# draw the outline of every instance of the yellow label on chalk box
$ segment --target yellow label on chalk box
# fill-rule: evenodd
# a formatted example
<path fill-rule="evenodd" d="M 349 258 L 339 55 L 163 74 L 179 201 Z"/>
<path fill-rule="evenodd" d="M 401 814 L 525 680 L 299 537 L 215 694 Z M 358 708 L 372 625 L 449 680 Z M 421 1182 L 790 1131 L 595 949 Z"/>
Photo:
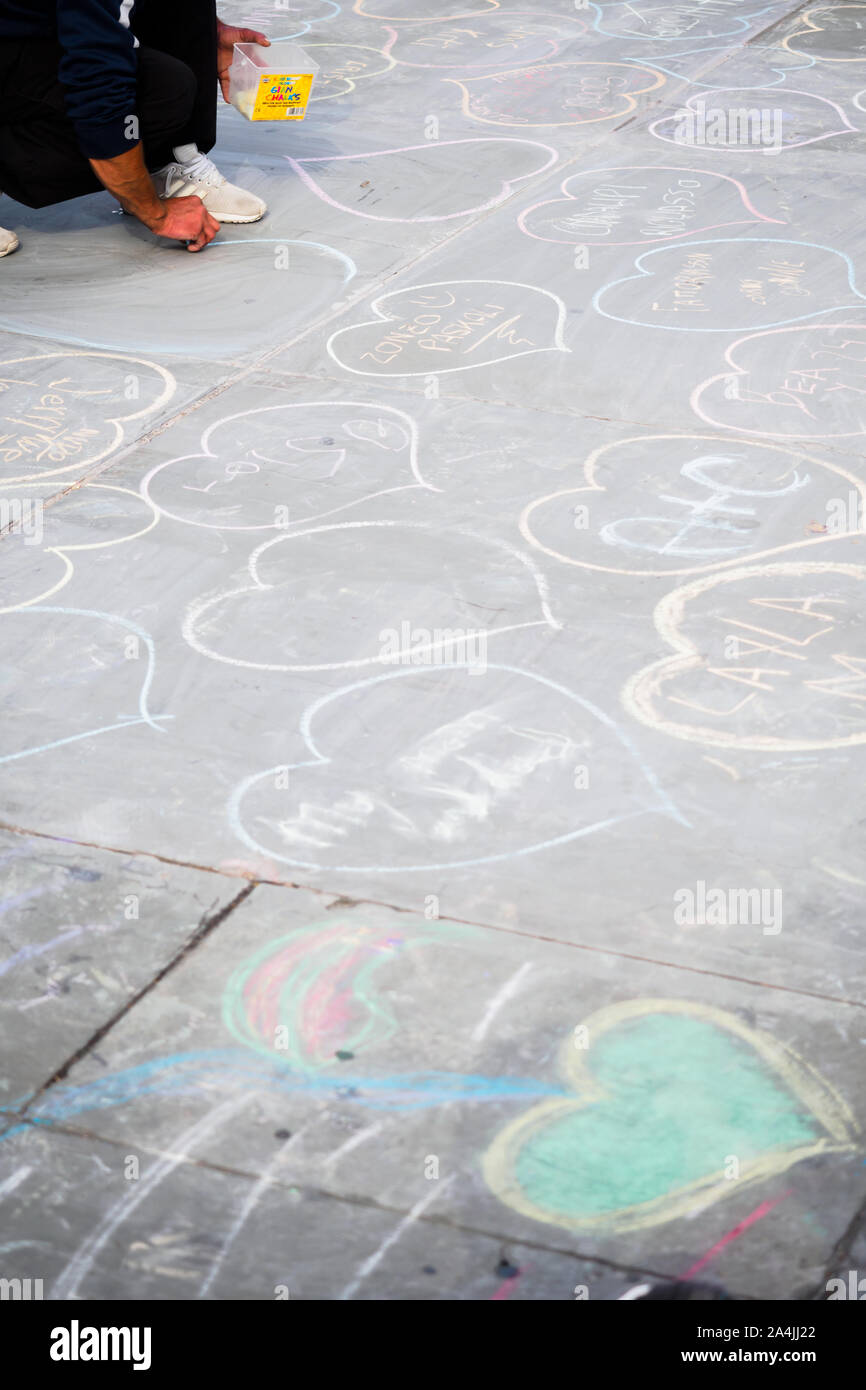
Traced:
<path fill-rule="evenodd" d="M 313 73 L 289 75 L 270 73 L 260 78 L 252 114 L 252 120 L 304 119 L 313 79 Z"/>

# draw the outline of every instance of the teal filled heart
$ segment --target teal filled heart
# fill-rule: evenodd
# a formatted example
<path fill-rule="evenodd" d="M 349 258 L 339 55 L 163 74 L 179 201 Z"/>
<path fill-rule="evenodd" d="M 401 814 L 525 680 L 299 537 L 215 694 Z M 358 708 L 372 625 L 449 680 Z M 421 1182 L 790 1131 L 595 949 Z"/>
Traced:
<path fill-rule="evenodd" d="M 662 1001 L 644 1001 L 605 1010 L 587 1022 L 588 1050 L 566 1050 L 563 1065 L 576 1097 L 544 1102 L 511 1124 L 494 1142 L 485 1160 L 485 1175 L 498 1196 L 527 1214 L 568 1226 L 656 1224 L 704 1202 L 714 1186 L 719 1198 L 745 1181 L 779 1172 L 813 1152 L 849 1147 L 853 1124 L 843 1101 L 792 1052 L 721 1011 Z"/>

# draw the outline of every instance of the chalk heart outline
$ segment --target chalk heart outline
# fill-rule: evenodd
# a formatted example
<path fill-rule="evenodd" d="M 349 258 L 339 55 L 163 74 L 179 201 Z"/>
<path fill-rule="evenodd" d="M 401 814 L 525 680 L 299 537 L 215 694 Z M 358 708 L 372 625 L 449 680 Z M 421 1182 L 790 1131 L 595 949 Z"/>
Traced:
<path fill-rule="evenodd" d="M 316 93 L 316 84 L 310 99 L 310 104 L 323 101 L 337 99 L 356 90 L 357 83 L 392 70 L 396 65 L 396 60 L 390 55 L 388 48 L 378 49 L 370 45 L 352 44 L 344 44 L 323 40 L 306 44 L 304 50 L 323 49 L 337 49 L 374 55 L 380 59 L 384 59 L 384 66 L 372 67 L 353 76 L 347 75 L 336 78 L 329 78 L 324 70 L 327 60 L 323 55 L 321 58 L 323 71 L 316 80 L 318 85 L 329 82 L 338 82 L 342 84 L 339 90 Z"/>
<path fill-rule="evenodd" d="M 99 452 L 75 459 L 73 463 L 52 469 L 2 478 L 3 485 L 20 482 L 34 482 L 47 477 L 54 477 L 88 467 L 110 455 L 122 442 L 125 436 L 123 425 L 159 411 L 176 392 L 177 382 L 172 373 L 158 364 L 145 359 L 114 352 L 69 348 L 69 349 L 0 360 L 0 378 L 7 367 L 22 363 L 38 363 L 53 359 L 94 358 L 145 368 L 163 381 L 163 389 L 153 402 L 127 414 L 106 417 L 104 424 L 114 426 L 114 438 Z M 0 393 L 0 410 L 4 396 Z"/>
<path fill-rule="evenodd" d="M 850 4 L 822 4 L 806 11 L 799 17 L 805 27 L 796 30 L 784 38 L 781 47 L 799 56 L 811 58 L 813 62 L 842 63 L 866 63 L 866 34 L 863 39 L 864 51 L 856 56 L 848 58 L 829 57 L 822 53 L 812 50 L 807 46 L 805 50 L 794 46 L 794 40 L 813 34 L 827 32 L 827 28 L 812 21 L 813 17 L 823 12 L 860 10 L 862 19 L 866 21 L 866 5 Z"/>
<path fill-rule="evenodd" d="M 20 303 L 0 304 L 0 331 L 8 329 L 53 343 L 60 339 L 91 355 L 124 356 L 137 351 L 176 359 L 210 360 L 224 357 L 229 336 L 234 351 L 243 355 L 273 348 L 273 323 L 303 304 L 305 324 L 313 311 L 326 310 L 357 274 L 355 262 L 344 252 L 327 244 L 300 238 L 263 236 L 219 237 L 210 244 L 210 257 L 193 265 L 190 257 L 173 256 L 167 242 L 162 257 L 151 257 L 148 249 L 136 263 L 137 297 L 126 315 L 107 316 L 80 270 L 80 258 L 92 255 L 106 293 L 129 279 L 129 247 L 118 238 L 109 238 L 101 249 L 82 239 L 64 264 L 68 279 L 50 310 L 22 289 Z M 185 303 L 187 294 L 210 306 L 211 315 L 164 312 L 166 285 L 174 303 Z M 279 276 L 271 283 L 274 261 L 273 245 L 289 257 Z M 242 296 L 250 292 L 257 306 L 241 317 L 234 311 Z M 258 294 L 265 294 L 261 271 L 267 271 L 269 294 L 263 307 L 258 307 Z M 215 328 L 213 315 L 225 312 L 226 318 Z M 31 303 L 40 311 L 36 323 L 32 323 Z M 232 282 L 232 297 L 225 295 L 226 282 Z M 227 256 L 230 266 L 218 264 Z M 149 360 L 145 365 L 163 371 Z"/>
<path fill-rule="evenodd" d="M 34 604 L 21 606 L 6 613 L 7 618 L 44 614 L 62 615 L 64 619 L 73 618 L 89 619 L 121 630 L 140 639 L 145 647 L 146 658 L 144 675 L 139 680 L 137 696 L 137 715 L 121 715 L 112 723 L 87 729 L 40 744 L 32 744 L 9 753 L 0 753 L 0 765 L 16 761 L 103 734 L 119 731 L 144 724 L 157 733 L 167 732 L 163 724 L 175 716 L 151 714 L 148 703 L 155 675 L 155 644 L 149 633 L 134 622 L 118 615 L 98 610 Z"/>
<path fill-rule="evenodd" d="M 729 446 L 739 444 L 785 454 L 796 462 L 804 462 L 844 480 L 852 491 L 859 493 L 862 516 L 866 519 L 866 483 L 841 466 L 784 445 L 763 443 L 755 440 L 732 440 L 714 435 L 653 434 L 625 438 L 600 447 L 588 456 L 584 464 L 585 484 L 548 493 L 528 504 L 519 518 L 519 530 L 528 544 L 546 556 L 578 568 L 641 577 L 668 577 L 707 573 L 742 566 L 747 559 L 751 562 L 787 552 L 835 543 L 863 531 L 805 537 L 782 545 L 755 551 L 751 555 L 676 568 L 636 568 L 599 564 L 572 557 L 543 544 L 533 529 L 531 519 L 535 511 L 562 498 L 568 497 L 589 499 L 594 494 L 613 495 L 613 491 L 597 481 L 596 470 L 606 455 L 631 445 L 644 445 L 659 441 L 694 441 L 706 444 Z"/>
<path fill-rule="evenodd" d="M 467 118 L 489 125 L 519 129 L 571 127 L 609 121 L 628 114 L 637 108 L 637 97 L 666 85 L 667 77 L 657 69 L 633 62 L 572 60 L 555 63 L 529 64 L 521 68 L 507 69 L 470 78 L 442 78 L 458 87 L 462 90 L 461 111 Z M 603 115 L 575 120 L 551 120 L 517 122 L 484 117 L 472 109 L 472 92 L 468 91 L 470 84 L 493 83 L 497 77 L 517 77 L 521 74 L 539 70 L 546 74 L 562 68 L 605 68 L 622 68 L 625 72 L 645 74 L 653 79 L 648 85 L 634 88 L 621 94 L 625 104 Z"/>
<path fill-rule="evenodd" d="M 382 669 L 382 656 L 376 652 L 361 658 L 314 663 L 253 661 L 225 654 L 206 642 L 202 636 L 213 624 L 215 612 L 239 597 L 274 592 L 281 586 L 261 579 L 260 566 L 263 560 L 272 560 L 279 547 L 295 544 L 310 536 L 333 536 L 338 543 L 347 532 L 426 533 L 432 538 L 431 553 L 435 553 L 435 541 L 441 530 L 435 523 L 390 520 L 344 522 L 295 530 L 269 538 L 253 551 L 246 563 L 251 583 L 205 595 L 189 603 L 182 624 L 183 637 L 190 647 L 201 655 L 222 663 L 249 669 L 299 673 L 369 668 Z M 460 538 L 483 550 L 486 546 L 515 562 L 515 575 L 525 571 L 527 583 L 527 612 L 536 601 L 538 616 L 483 629 L 485 641 L 515 631 L 546 626 L 555 631 L 562 630 L 562 625 L 551 613 L 547 580 L 532 558 L 502 539 L 481 536 L 461 526 L 449 529 L 449 538 Z M 454 638 L 435 639 L 427 643 L 413 641 L 411 637 L 389 656 L 391 661 L 411 661 L 413 653 L 434 655 L 454 649 Z M 456 616 L 450 614 L 438 625 L 451 633 Z"/>
<path fill-rule="evenodd" d="M 814 104 L 819 110 L 825 106 L 832 108 L 843 124 L 839 127 L 821 132 L 805 140 L 782 142 L 778 149 L 774 146 L 757 147 L 751 144 L 716 145 L 712 148 L 719 153 L 736 155 L 761 153 L 772 156 L 840 135 L 857 132 L 857 128 L 849 120 L 842 108 L 834 101 L 811 92 L 785 86 L 780 95 L 784 97 L 794 96 L 805 98 L 807 104 Z M 648 130 L 656 138 L 682 149 L 700 149 L 706 147 L 699 144 L 680 140 L 662 132 L 661 128 L 666 124 L 675 126 L 680 118 L 666 114 L 649 124 Z M 766 92 L 766 87 L 743 87 L 711 88 L 709 94 L 715 100 L 727 93 L 742 97 L 752 93 Z M 709 105 L 707 92 L 699 92 L 689 97 L 683 109 L 697 115 L 697 103 L 702 102 Z M 724 110 L 760 107 L 762 102 L 752 103 L 741 101 L 733 103 L 728 103 Z M 720 109 L 714 103 L 713 110 Z"/>
<path fill-rule="evenodd" d="M 582 1053 L 570 1037 L 560 1052 L 560 1070 L 576 1095 L 544 1101 L 525 1112 L 498 1134 L 482 1159 L 483 1175 L 494 1196 L 526 1217 L 572 1230 L 631 1231 L 659 1226 L 779 1174 L 813 1155 L 851 1152 L 855 1147 L 859 1126 L 840 1094 L 794 1051 L 723 1010 L 684 1001 L 648 998 L 628 1001 L 603 1008 L 584 1021 L 592 1046 Z M 632 1180 L 644 1171 L 642 1142 L 652 1144 L 657 1151 L 677 1099 L 676 1068 L 651 1045 L 653 1019 L 683 1020 L 685 1037 L 698 1037 L 695 1025 L 703 1025 L 717 1052 L 729 1049 L 730 1065 L 724 1076 L 706 1075 L 705 1086 L 720 1111 L 718 1126 L 720 1168 L 652 1197 L 602 1211 L 568 1211 L 540 1191 L 536 1167 L 535 1182 L 527 1185 L 526 1151 L 540 1140 L 548 1144 L 547 1160 L 566 1173 L 571 1150 L 583 1175 L 592 1168 L 594 1119 L 605 1113 L 615 1116 L 606 1138 L 620 1130 L 615 1157 L 625 1165 L 618 1185 L 628 1191 L 630 1166 Z M 812 1131 L 803 1141 L 772 1145 L 772 1127 L 755 1137 L 764 1150 L 742 1167 L 738 1180 L 726 1179 L 722 1165 L 730 1148 L 731 1125 L 742 1127 L 736 1108 L 742 1104 L 742 1088 L 758 1070 L 764 1090 L 786 1108 L 793 1126 Z M 633 1089 L 629 1096 L 627 1077 L 620 1095 L 612 1084 L 602 1085 L 593 1073 L 593 1054 L 602 1039 L 618 1032 L 640 1038 L 641 1028 L 649 1036 L 641 1054 L 649 1077 L 641 1111 L 650 1120 L 644 1141 L 636 1132 Z M 617 1170 L 608 1144 L 596 1158 L 598 1182 L 608 1188 Z M 683 1120 L 688 1121 L 689 1089 L 683 1089 Z M 663 1102 L 656 1124 L 651 1123 L 652 1110 L 661 1095 Z M 621 1121 L 615 1117 L 618 1105 L 625 1106 Z M 659 1187 L 666 1177 L 660 1163 Z M 727 1104 L 723 1084 L 730 1090 Z M 779 1120 L 774 1105 L 772 1119 Z"/>
<path fill-rule="evenodd" d="M 571 16 L 545 12 L 534 12 L 529 8 L 508 11 L 492 10 L 478 16 L 479 20 L 495 17 L 505 20 L 507 24 L 514 21 L 527 20 L 540 26 L 545 21 L 552 21 L 557 29 L 556 35 L 550 34 L 541 36 L 552 47 L 550 52 L 533 60 L 529 60 L 513 54 L 511 61 L 516 66 L 524 66 L 542 63 L 561 51 L 560 39 L 563 25 L 567 24 L 577 26 L 566 34 L 566 42 L 587 32 L 586 23 L 575 15 Z M 398 51 L 395 61 L 403 66 L 420 70 L 443 71 L 453 68 L 470 70 L 488 67 L 502 69 L 503 55 L 499 54 L 487 60 L 432 63 L 413 62 L 400 56 Z M 390 37 L 384 51 L 392 55 L 402 39 L 413 42 L 424 37 L 427 31 L 410 30 L 405 35 L 388 26 Z M 441 22 L 432 19 L 431 24 Z"/>
<path fill-rule="evenodd" d="M 217 442 L 212 448 L 212 437 L 223 427 L 244 418 L 279 412 L 340 409 L 372 413 L 369 418 L 373 421 L 377 414 L 397 421 L 407 434 L 407 461 L 399 466 L 406 469 L 411 480 L 354 497 L 333 507 L 301 517 L 290 523 L 292 527 L 324 519 L 376 498 L 397 492 L 417 489 L 439 493 L 440 488 L 424 480 L 419 469 L 419 431 L 415 418 L 394 406 L 339 400 L 289 402 L 277 406 L 255 407 L 223 417 L 207 427 L 200 437 L 200 452 L 175 457 L 153 467 L 140 481 L 140 495 L 155 511 L 183 524 L 221 531 L 281 531 L 282 527 L 275 521 L 236 525 L 223 521 L 195 520 L 152 498 L 152 482 L 160 473 L 177 465 L 202 460 L 217 462 L 232 450 L 222 450 Z"/>
<path fill-rule="evenodd" d="M 689 60 L 702 53 L 719 51 L 719 47 L 715 45 L 708 48 L 702 48 L 667 53 L 663 60 L 653 55 L 653 66 L 678 81 L 686 80 L 692 85 L 703 90 L 702 95 L 707 95 L 720 90 L 727 90 L 727 83 L 721 87 L 709 80 L 710 74 L 705 74 L 705 80 L 698 80 L 690 76 L 690 71 L 678 70 L 677 64 L 681 63 L 685 67 Z M 788 73 L 804 71 L 815 65 L 811 59 L 804 62 L 791 62 L 786 66 L 770 66 L 768 71 L 775 75 L 773 80 L 762 82 L 753 80 L 749 84 L 749 89 L 763 91 L 786 84 Z M 783 51 L 779 48 L 770 61 L 776 63 L 783 62 L 781 55 Z M 785 61 L 794 59 L 800 55 L 785 53 Z"/>
<path fill-rule="evenodd" d="M 687 34 L 668 36 L 653 34 L 644 34 L 602 27 L 609 11 L 628 11 L 640 17 L 642 11 L 652 14 L 685 8 L 675 3 L 665 4 L 657 7 L 651 4 L 633 6 L 628 3 L 592 5 L 597 12 L 593 28 L 601 35 L 630 42 L 679 44 L 701 42 L 708 39 L 717 39 L 746 33 L 753 19 L 770 10 L 773 6 L 763 5 L 745 15 L 729 16 L 729 20 L 735 27 L 716 32 L 692 32 Z M 700 10 L 695 10 L 696 16 L 700 19 Z"/>
<path fill-rule="evenodd" d="M 676 653 L 644 667 L 627 680 L 621 694 L 621 701 L 626 710 L 640 722 L 658 731 L 687 742 L 751 751 L 792 752 L 847 748 L 866 744 L 866 726 L 860 732 L 837 738 L 789 738 L 755 734 L 740 735 L 729 731 L 692 724 L 680 724 L 658 715 L 654 701 L 666 685 L 685 673 L 706 668 L 707 663 L 698 646 L 680 630 L 689 602 L 719 585 L 747 580 L 789 576 L 802 579 L 825 573 L 846 576 L 866 584 L 866 567 L 842 562 L 791 562 L 745 567 L 702 578 L 674 590 L 661 599 L 653 613 L 653 621 L 658 632 Z"/>
<path fill-rule="evenodd" d="M 853 294 L 863 301 L 866 297 L 856 287 L 854 280 L 855 269 L 851 257 L 835 248 L 820 244 L 795 240 L 751 237 L 732 238 L 713 238 L 691 241 L 684 245 L 655 247 L 643 253 L 634 260 L 638 275 L 623 277 L 602 286 L 593 297 L 593 308 L 603 316 L 617 322 L 681 333 L 695 333 L 744 332 L 748 330 L 779 328 L 805 322 L 827 313 L 861 308 L 857 303 L 836 305 L 826 304 L 808 313 L 788 319 L 748 324 L 727 324 L 703 328 L 690 324 L 681 326 L 656 320 L 629 318 L 611 312 L 602 307 L 602 298 L 624 285 L 651 279 L 659 272 L 653 269 L 647 269 L 644 263 L 653 258 L 673 255 L 702 246 L 732 246 L 755 245 L 766 248 L 766 254 L 771 254 L 774 247 L 807 248 L 811 250 L 824 252 L 842 262 L 847 270 L 848 284 Z"/>
<path fill-rule="evenodd" d="M 297 20 L 303 26 L 293 34 L 276 36 L 270 35 L 272 42 L 286 41 L 311 31 L 313 25 L 329 22 L 338 17 L 341 12 L 341 5 L 335 0 L 318 0 L 318 8 L 328 7 L 326 11 L 310 18 L 308 12 L 317 8 L 315 0 L 302 0 L 302 4 L 296 5 L 290 0 L 293 9 L 306 11 L 306 18 Z M 262 24 L 266 26 L 273 21 L 273 0 L 266 6 L 262 3 L 251 11 L 249 5 L 242 7 L 241 14 L 226 21 L 232 23 Z M 289 4 L 285 4 L 282 8 L 289 9 Z"/>
<path fill-rule="evenodd" d="M 228 823 L 239 840 L 269 863 L 277 862 L 311 870 L 324 869 L 336 873 L 371 874 L 410 873 L 475 866 L 518 858 L 576 840 L 644 814 L 662 815 L 683 825 L 688 824 L 626 733 L 601 709 L 561 684 L 529 671 L 503 663 L 487 662 L 486 671 L 516 676 L 552 691 L 598 724 L 608 737 L 618 742 L 632 761 L 648 793 L 646 801 L 618 816 L 591 822 L 547 840 L 484 856 L 453 859 L 437 863 L 370 865 L 360 862 L 340 865 L 300 859 L 261 844 L 246 828 L 243 817 L 244 799 L 259 783 L 266 782 L 272 786 L 276 775 L 284 775 L 298 769 L 328 767 L 335 759 L 319 749 L 313 731 L 319 713 L 333 703 L 386 682 L 409 679 L 420 674 L 430 674 L 430 668 L 407 668 L 363 679 L 322 696 L 304 711 L 300 725 L 302 738 L 312 756 L 300 762 L 281 764 L 250 775 L 240 781 L 232 792 L 226 807 Z M 455 662 L 435 673 L 450 674 L 463 670 L 468 677 L 472 667 L 467 663 Z"/>
<path fill-rule="evenodd" d="M 59 579 L 34 597 L 0 607 L 0 614 L 16 611 L 45 601 L 63 589 L 72 577 L 75 567 L 71 555 L 76 552 L 102 549 L 135 540 L 149 532 L 158 523 L 159 515 L 155 507 L 133 489 L 105 483 L 92 482 L 83 484 L 76 494 L 79 498 L 91 492 L 117 493 L 132 498 L 135 503 L 143 505 L 150 513 L 150 521 L 136 529 L 107 540 L 52 546 L 26 546 L 25 554 L 30 552 L 34 558 L 43 555 L 56 557 L 62 568 Z M 4 484 L 0 488 L 0 502 L 2 498 Z"/>
<path fill-rule="evenodd" d="M 564 342 L 564 333 L 567 311 L 564 302 L 550 290 L 520 282 L 489 280 L 450 280 L 442 282 L 428 282 L 395 290 L 372 301 L 370 306 L 377 317 L 338 330 L 328 339 L 326 345 L 328 353 L 341 368 L 356 375 L 377 377 L 413 377 L 440 376 L 512 360 L 535 353 L 557 351 L 570 354 L 571 350 Z M 551 300 L 558 307 L 552 345 L 532 347 L 519 352 L 504 353 L 498 356 L 479 358 L 471 363 L 453 367 L 444 367 L 431 364 L 429 370 L 410 372 L 365 371 L 352 367 L 337 354 L 333 346 L 339 338 L 379 324 L 397 322 L 401 316 L 379 311 L 379 306 L 392 299 L 426 290 L 447 288 L 456 285 L 487 285 L 528 291 Z"/>
<path fill-rule="evenodd" d="M 866 421 L 862 421 L 858 429 L 818 433 L 818 430 L 780 431 L 759 430 L 752 425 L 739 426 L 717 419 L 706 413 L 702 403 L 702 396 L 718 383 L 728 385 L 742 376 L 748 380 L 753 368 L 738 366 L 735 355 L 737 350 L 759 339 L 788 334 L 827 333 L 848 329 L 862 336 L 863 345 L 866 350 L 866 324 L 840 323 L 834 322 L 830 324 L 809 324 L 767 329 L 747 334 L 739 338 L 726 349 L 725 358 L 732 370 L 717 374 L 696 386 L 689 399 L 690 408 L 705 424 L 743 434 L 778 440 L 812 440 L 860 437 L 866 433 Z M 796 367 L 790 366 L 788 370 L 796 374 Z"/>
<path fill-rule="evenodd" d="M 539 202 L 523 210 L 518 218 L 518 226 L 527 236 L 553 244 L 578 245 L 588 243 L 598 247 L 668 244 L 694 236 L 698 232 L 758 223 L 786 225 L 783 219 L 769 217 L 759 212 L 752 203 L 745 186 L 738 180 L 714 171 L 683 166 L 650 165 L 606 167 L 584 171 L 567 177 L 561 184 L 562 197 Z M 661 172 L 690 175 L 702 174 L 734 187 L 746 211 L 754 215 L 695 227 L 670 235 L 644 238 L 639 241 L 594 240 L 586 235 L 577 234 L 570 238 L 543 236 L 528 229 L 527 222 L 531 214 L 540 212 L 544 208 L 563 206 L 579 201 L 578 197 L 568 190 L 570 185 L 577 186 L 579 180 L 588 180 L 604 175 L 616 175 L 636 172 L 651 174 Z"/>
<path fill-rule="evenodd" d="M 452 220 L 492 209 L 509 198 L 518 185 L 549 170 L 558 161 L 559 153 L 550 146 L 536 140 L 522 140 L 518 137 L 472 137 L 453 140 L 430 142 L 411 146 L 371 151 L 350 155 L 297 158 L 285 156 L 286 160 L 310 191 L 329 205 L 351 215 L 382 222 L 399 223 L 434 223 Z M 484 201 L 454 212 L 424 216 L 398 217 L 372 213 L 343 203 L 331 196 L 306 169 L 305 165 L 336 165 L 393 156 L 407 156 L 421 150 L 429 154 L 447 147 L 498 143 L 509 145 L 520 144 L 545 152 L 546 157 L 543 163 L 525 173 L 509 179 L 501 178 L 499 192 Z"/>
<path fill-rule="evenodd" d="M 463 19 L 476 19 L 500 8 L 500 0 L 476 0 L 475 6 L 470 9 L 459 7 L 456 13 L 450 12 L 435 19 L 428 15 L 415 16 L 380 14 L 368 9 L 367 5 L 377 0 L 355 0 L 354 12 L 366 18 L 389 20 L 404 23 L 439 23 Z"/>
<path fill-rule="evenodd" d="M 66 586 L 73 572 L 73 563 L 56 550 L 53 554 L 46 548 L 27 544 L 16 536 L 7 536 L 0 554 L 0 614 L 14 612 L 46 601 Z M 10 598 L 10 591 L 32 595 L 12 602 L 4 601 Z M 47 565 L 50 565 L 50 572 L 46 573 Z M 8 577 L 11 573 L 11 585 Z"/>

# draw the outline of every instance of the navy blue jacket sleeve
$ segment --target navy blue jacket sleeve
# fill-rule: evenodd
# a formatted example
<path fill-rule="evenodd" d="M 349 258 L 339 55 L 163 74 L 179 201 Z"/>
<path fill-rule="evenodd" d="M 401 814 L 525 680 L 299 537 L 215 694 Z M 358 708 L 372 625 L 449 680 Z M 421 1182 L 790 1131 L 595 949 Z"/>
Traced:
<path fill-rule="evenodd" d="M 80 148 L 87 157 L 97 159 L 112 158 L 133 148 L 138 141 L 137 121 L 129 122 L 136 114 L 137 44 L 128 23 L 134 0 L 56 0 L 58 36 L 62 50 L 59 77 L 65 92 L 67 112 L 73 123 Z"/>

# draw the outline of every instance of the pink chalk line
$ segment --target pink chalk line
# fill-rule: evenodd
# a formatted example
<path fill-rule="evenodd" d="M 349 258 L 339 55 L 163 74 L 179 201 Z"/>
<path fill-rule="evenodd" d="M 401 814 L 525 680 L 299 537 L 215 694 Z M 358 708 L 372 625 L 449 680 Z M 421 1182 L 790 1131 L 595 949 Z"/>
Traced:
<path fill-rule="evenodd" d="M 531 1264 L 517 1269 L 516 1273 L 506 1278 L 492 1295 L 489 1301 L 503 1301 L 508 1298 L 515 1288 L 522 1275 L 529 1273 L 532 1267 Z"/>
<path fill-rule="evenodd" d="M 793 1189 L 789 1189 L 776 1199 L 765 1201 L 713 1245 L 710 1250 L 682 1275 L 677 1278 L 683 1281 L 692 1278 L 729 1244 L 735 1240 L 754 1224 L 765 1216 L 786 1197 L 792 1193 Z"/>

